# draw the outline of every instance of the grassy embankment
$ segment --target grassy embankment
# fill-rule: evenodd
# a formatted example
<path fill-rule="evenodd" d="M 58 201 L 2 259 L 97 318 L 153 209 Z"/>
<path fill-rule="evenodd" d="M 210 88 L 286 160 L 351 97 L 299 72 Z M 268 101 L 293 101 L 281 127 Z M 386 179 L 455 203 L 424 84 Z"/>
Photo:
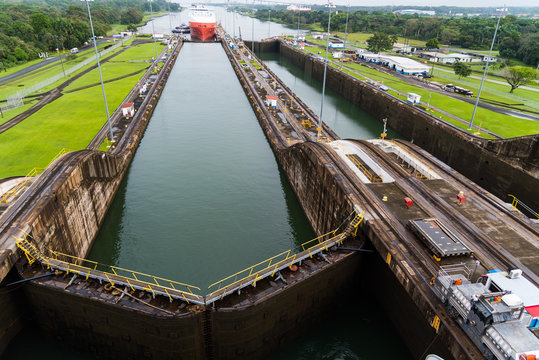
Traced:
<path fill-rule="evenodd" d="M 343 68 L 347 73 L 360 79 L 364 80 L 365 78 L 357 74 L 358 73 L 378 82 L 382 82 L 386 85 L 402 93 L 414 92 L 422 96 L 422 101 L 428 101 L 429 92 L 431 95 L 431 99 L 430 104 L 435 107 L 468 121 L 472 115 L 473 105 L 452 98 L 445 95 L 430 91 L 413 85 L 405 81 L 396 78 L 391 75 L 359 64 L 351 63 L 345 63 Z M 474 124 L 478 125 L 506 138 L 539 133 L 539 123 L 534 121 L 517 118 L 480 108 L 478 108 Z M 433 114 L 461 128 L 466 130 L 468 125 L 435 111 Z M 306 47 L 306 51 L 317 54 L 320 50 L 320 56 L 325 57 L 325 50 L 315 47 Z M 395 92 L 388 91 L 393 95 L 405 100 L 405 97 Z M 337 68 L 338 65 L 331 65 Z"/>
<path fill-rule="evenodd" d="M 103 98 L 96 68 L 75 81 L 64 89 L 64 95 L 46 106 L 22 122 L 0 135 L 0 178 L 24 175 L 33 168 L 46 166 L 57 153 L 63 148 L 77 150 L 85 148 L 106 121 Z M 110 114 L 121 104 L 125 97 L 140 78 L 149 64 L 146 60 L 150 60 L 155 51 L 152 42 L 136 46 L 127 50 L 110 61 L 103 64 L 102 69 L 104 80 L 109 82 L 105 83 L 105 87 Z M 158 51 L 162 50 L 164 46 L 160 44 Z"/>
<path fill-rule="evenodd" d="M 80 53 L 73 59 L 64 58 L 61 62 L 59 60 L 18 77 L 12 80 L 4 82 L 0 84 L 0 92 L 2 96 L 1 100 L 6 100 L 7 97 L 12 95 L 22 88 L 38 83 L 58 74 L 62 73 L 62 62 L 65 71 L 95 54 L 94 49 L 90 48 Z M 24 106 L 16 109 L 6 111 L 3 118 L 0 118 L 0 124 L 5 122 L 23 112 L 38 102 L 34 97 L 28 97 L 24 99 Z M 93 65 L 87 65 L 77 71 L 38 91 L 36 94 L 42 93 L 50 90 Z M 30 66 L 43 60 L 28 62 L 24 65 L 17 66 L 17 71 L 21 70 L 27 66 Z M 102 51 L 104 47 L 113 44 L 104 42 L 98 45 L 98 51 Z M 120 48 L 104 56 L 107 57 L 121 50 Z M 124 43 L 129 46 L 130 41 Z"/>

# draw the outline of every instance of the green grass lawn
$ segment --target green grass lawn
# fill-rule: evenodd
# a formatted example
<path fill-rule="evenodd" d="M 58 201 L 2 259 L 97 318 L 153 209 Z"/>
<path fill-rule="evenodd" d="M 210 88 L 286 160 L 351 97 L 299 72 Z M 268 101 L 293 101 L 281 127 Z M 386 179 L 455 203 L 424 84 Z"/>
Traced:
<path fill-rule="evenodd" d="M 24 175 L 33 168 L 46 166 L 57 153 L 63 148 L 78 150 L 85 148 L 106 121 L 105 108 L 100 86 L 94 86 L 66 94 L 43 108 L 19 124 L 0 135 L 0 178 L 20 175 Z M 127 50 L 116 58 L 117 62 L 103 63 L 102 70 L 105 80 L 117 78 L 148 66 L 147 63 L 132 63 L 127 61 L 133 57 L 150 59 L 154 53 L 153 44 L 142 44 Z M 104 84 L 110 113 L 120 106 L 126 96 L 143 74 L 141 73 Z M 72 83 L 66 90 L 79 88 L 88 85 L 99 84 L 97 68 Z M 162 50 L 162 44 L 158 50 Z"/>
<path fill-rule="evenodd" d="M 26 86 L 30 86 L 45 80 L 55 75 L 62 73 L 62 62 L 56 61 L 54 63 L 47 65 L 11 80 L 0 84 L 0 91 L 2 100 L 15 93 Z M 63 62 L 64 69 L 66 70 L 90 57 L 95 54 L 93 48 L 79 54 L 76 58 L 72 60 L 64 59 Z M 105 46 L 113 44 L 111 43 L 103 43 L 98 46 L 98 51 L 101 51 Z M 32 62 L 26 64 L 21 69 L 32 64 Z M 62 82 L 66 80 L 66 78 L 59 80 Z M 52 87 L 56 87 L 58 85 L 54 83 Z M 42 89 L 42 91 L 47 91 L 47 89 Z"/>
<path fill-rule="evenodd" d="M 38 101 L 34 99 L 29 100 L 25 98 L 24 103 L 24 105 L 18 108 L 9 110 L 3 112 L 3 116 L 0 120 L 0 125 L 10 120 L 14 117 L 25 111 L 35 104 Z"/>
<path fill-rule="evenodd" d="M 351 75 L 362 79 L 362 77 L 350 71 L 346 70 L 347 67 L 368 77 L 376 81 L 380 82 L 403 93 L 413 92 L 421 95 L 423 101 L 428 101 L 429 92 L 431 95 L 431 105 L 441 109 L 465 120 L 469 122 L 473 109 L 473 105 L 452 98 L 440 93 L 432 92 L 396 78 L 389 74 L 354 63 L 344 63 L 343 70 Z M 539 133 L 539 122 L 517 118 L 480 108 L 478 108 L 474 123 L 499 135 L 507 138 L 535 134 Z M 444 115 L 440 114 L 437 116 L 463 129 L 467 129 L 467 126 L 461 122 Z M 325 50 L 314 47 L 307 46 L 305 50 L 317 54 L 320 50 L 320 56 L 325 57 Z M 331 65 L 335 67 L 340 67 L 337 65 Z"/>

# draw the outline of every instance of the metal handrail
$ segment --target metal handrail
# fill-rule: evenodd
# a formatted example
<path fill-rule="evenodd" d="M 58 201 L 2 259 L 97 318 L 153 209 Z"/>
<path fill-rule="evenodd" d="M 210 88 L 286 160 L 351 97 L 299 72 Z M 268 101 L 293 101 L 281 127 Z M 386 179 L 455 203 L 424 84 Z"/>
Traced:
<path fill-rule="evenodd" d="M 513 198 L 512 203 L 512 205 L 513 209 L 518 210 L 518 205 L 520 204 L 521 207 L 532 215 L 538 218 L 539 221 L 539 213 L 534 210 L 530 207 L 521 201 L 513 195 L 512 194 L 508 194 L 508 196 Z"/>
<path fill-rule="evenodd" d="M 18 197 L 24 193 L 25 188 L 31 180 L 34 177 L 42 173 L 58 158 L 62 155 L 66 153 L 72 151 L 66 148 L 62 148 L 62 150 L 56 155 L 53 158 L 44 168 L 38 168 L 36 167 L 30 170 L 20 182 L 8 191 L 0 196 L 0 205 L 3 201 L 6 205 L 7 204 Z"/>
<path fill-rule="evenodd" d="M 310 258 L 319 253 L 335 245 L 342 244 L 343 240 L 348 236 L 356 233 L 359 225 L 363 220 L 363 213 L 357 214 L 356 212 L 356 217 L 352 219 L 344 231 L 324 241 L 319 241 L 319 243 L 299 253 L 291 255 L 291 251 L 289 250 L 236 273 L 209 286 L 209 289 L 219 284 L 219 288 L 206 296 L 206 304 L 210 304 L 232 293 L 250 285 L 256 286 L 256 282 L 269 276 L 273 277 L 278 271 L 291 266 L 305 259 Z M 320 239 L 330 234 L 334 234 L 336 230 L 304 243 L 302 247 L 306 244 Z M 271 265 L 271 260 L 283 255 L 286 254 L 286 257 L 278 262 Z M 267 266 L 253 273 L 253 269 L 258 265 L 266 263 L 269 262 Z M 233 282 L 221 288 L 224 281 L 234 278 Z M 238 274 L 247 273 L 249 270 L 249 274 L 240 279 L 236 278 Z"/>
<path fill-rule="evenodd" d="M 416 156 L 411 153 L 413 152 L 411 152 L 405 148 L 399 145 L 395 140 L 391 139 L 392 140 L 385 140 L 393 144 L 393 146 L 397 147 L 407 154 L 409 156 L 422 165 L 426 167 L 426 169 L 433 172 L 439 176 L 440 176 L 439 172 L 434 168 L 432 167 L 427 163 Z M 425 177 L 429 178 L 429 175 Z"/>
<path fill-rule="evenodd" d="M 354 157 L 350 154 L 346 154 L 346 155 L 363 173 L 369 180 L 372 183 L 379 181 L 383 182 L 383 177 L 380 175 L 378 175 L 372 171 L 368 169 L 360 162 Z"/>
<path fill-rule="evenodd" d="M 15 238 L 17 246 L 24 252 L 30 264 L 36 261 L 38 261 L 49 269 L 56 269 L 70 273 L 75 273 L 86 278 L 93 278 L 101 281 L 105 281 L 113 285 L 118 284 L 128 286 L 133 290 L 138 289 L 144 291 L 151 292 L 154 297 L 157 294 L 168 297 L 170 301 L 177 299 L 203 305 L 205 302 L 202 296 L 194 294 L 191 289 L 201 290 L 198 287 L 135 271 L 133 271 L 113 266 L 101 265 L 107 267 L 113 272 L 98 270 L 99 263 L 91 260 L 89 260 L 50 250 L 49 251 L 55 258 L 46 256 L 27 240 L 26 233 L 24 238 Z M 117 273 L 117 270 L 128 272 L 130 276 Z M 188 290 L 186 291 L 176 288 L 175 285 L 183 286 Z M 168 286 L 160 284 L 158 280 L 168 282 Z M 85 262 L 93 264 L 93 267 L 83 266 Z M 147 281 L 142 277 L 152 278 L 153 282 Z M 69 261 L 61 260 L 62 256 L 72 260 Z"/>

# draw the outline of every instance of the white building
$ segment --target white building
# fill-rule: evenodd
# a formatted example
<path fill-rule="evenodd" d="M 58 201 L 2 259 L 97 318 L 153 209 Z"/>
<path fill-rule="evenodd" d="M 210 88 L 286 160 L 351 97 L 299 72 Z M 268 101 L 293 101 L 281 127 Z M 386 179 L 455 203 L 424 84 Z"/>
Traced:
<path fill-rule="evenodd" d="M 452 53 L 448 54 L 437 52 L 422 52 L 419 56 L 423 58 L 427 59 L 432 62 L 448 63 L 450 64 L 456 62 L 456 61 L 468 63 L 473 62 L 480 62 L 482 57 L 466 54 L 456 53 Z"/>
<path fill-rule="evenodd" d="M 329 44 L 329 48 L 334 49 L 344 49 L 344 44 L 343 42 L 335 41 L 330 41 Z"/>
<path fill-rule="evenodd" d="M 428 73 L 430 69 L 430 66 L 408 58 L 404 57 L 381 54 L 363 53 L 359 55 L 360 59 L 369 62 L 388 67 L 391 70 L 401 73 L 405 75 L 424 74 Z"/>
<path fill-rule="evenodd" d="M 417 14 L 420 15 L 426 15 L 433 16 L 435 15 L 435 11 L 422 10 L 414 9 L 404 9 L 402 10 L 397 10 L 393 12 L 394 14 L 411 15 Z"/>
<path fill-rule="evenodd" d="M 276 107 L 277 105 L 277 98 L 274 96 L 266 95 L 266 101 L 265 99 L 266 106 L 271 107 Z"/>
<path fill-rule="evenodd" d="M 407 96 L 407 102 L 412 104 L 415 105 L 420 103 L 421 95 L 420 95 L 413 93 L 408 93 Z"/>

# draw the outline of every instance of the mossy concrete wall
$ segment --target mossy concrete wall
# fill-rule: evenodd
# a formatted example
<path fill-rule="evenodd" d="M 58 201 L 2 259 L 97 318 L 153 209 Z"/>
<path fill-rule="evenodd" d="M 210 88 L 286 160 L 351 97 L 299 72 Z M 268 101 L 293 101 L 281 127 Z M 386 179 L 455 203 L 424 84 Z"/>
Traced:
<path fill-rule="evenodd" d="M 376 88 L 332 67 L 328 67 L 327 76 L 327 86 L 331 88 L 362 109 L 379 119 L 387 118 L 390 127 L 473 181 L 505 201 L 510 201 L 508 194 L 513 194 L 535 209 L 539 209 L 539 134 L 503 140 L 492 140 L 476 137 L 460 130 L 423 111 L 385 93 Z M 283 41 L 274 41 L 275 45 L 266 43 L 255 44 L 255 48 L 264 51 L 279 48 L 279 52 L 316 79 L 322 79 L 324 70 L 323 62 L 290 46 Z"/>

